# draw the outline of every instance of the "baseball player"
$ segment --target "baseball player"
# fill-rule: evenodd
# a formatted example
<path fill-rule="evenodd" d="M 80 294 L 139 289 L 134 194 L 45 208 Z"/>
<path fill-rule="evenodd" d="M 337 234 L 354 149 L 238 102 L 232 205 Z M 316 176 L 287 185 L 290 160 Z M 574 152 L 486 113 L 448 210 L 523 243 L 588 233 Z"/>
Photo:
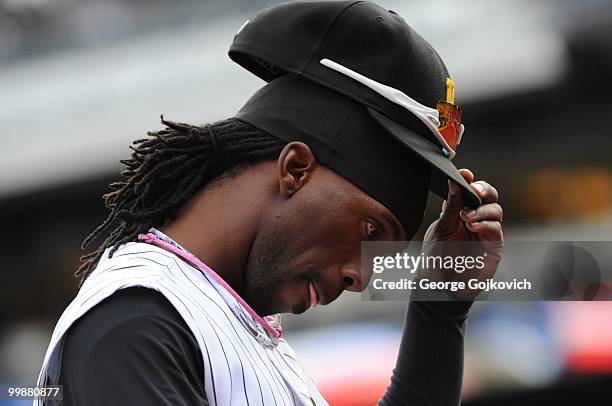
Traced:
<path fill-rule="evenodd" d="M 464 129 L 454 97 L 454 84 L 438 54 L 394 12 L 363 1 L 333 2 L 291 2 L 267 9 L 243 26 L 230 47 L 230 58 L 268 83 L 253 95 L 234 117 L 199 127 L 162 119 L 165 128 L 135 142 L 121 178 L 103 198 L 111 214 L 83 243 L 83 248 L 108 229 L 110 234 L 96 250 L 82 257 L 80 291 L 56 324 L 37 384 L 61 384 L 65 405 L 327 405 L 282 334 L 279 313 L 300 313 L 332 302 L 344 291 L 360 292 L 365 286 L 360 270 L 360 241 L 410 240 L 420 226 L 429 189 L 446 199 L 439 219 L 431 225 L 425 237 L 435 241 L 502 241 L 502 212 L 494 186 L 475 180 L 469 169 L 457 170 L 452 162 Z M 473 296 L 463 302 L 410 302 L 397 362 L 387 391 L 381 395 L 380 405 L 457 405 L 460 399 L 464 325 Z M 492 251 L 485 269 L 492 276 L 501 257 L 501 249 Z"/>

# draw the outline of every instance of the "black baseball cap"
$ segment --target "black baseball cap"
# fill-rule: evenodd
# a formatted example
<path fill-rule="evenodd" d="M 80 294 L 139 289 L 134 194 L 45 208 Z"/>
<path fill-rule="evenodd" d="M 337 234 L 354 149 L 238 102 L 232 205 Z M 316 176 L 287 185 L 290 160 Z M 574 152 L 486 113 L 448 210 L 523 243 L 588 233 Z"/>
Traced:
<path fill-rule="evenodd" d="M 449 74 L 443 62 L 435 50 L 396 13 L 366 1 L 328 1 L 310 2 L 296 1 L 278 5 L 264 10 L 241 27 L 230 47 L 229 56 L 236 62 L 267 82 L 272 82 L 288 74 L 303 77 L 299 87 L 303 92 L 307 85 L 321 85 L 333 91 L 327 93 L 317 90 L 318 95 L 333 98 L 334 92 L 346 96 L 342 100 L 349 105 L 354 102 L 363 107 L 364 115 L 358 114 L 369 130 L 352 129 L 360 135 L 354 137 L 371 153 L 381 143 L 393 140 L 395 146 L 402 154 L 396 158 L 402 161 L 415 161 L 417 156 L 431 168 L 429 189 L 444 199 L 448 193 L 447 179 L 452 179 L 464 189 L 467 207 L 480 206 L 480 200 L 457 170 L 425 121 L 401 105 L 351 77 L 323 63 L 330 61 L 364 77 L 408 96 L 427 108 L 435 109 L 439 100 L 447 100 Z M 284 130 L 277 128 L 271 133 L 283 139 L 294 138 L 285 133 L 304 124 L 304 112 L 294 105 L 295 111 L 283 110 Z M 253 103 L 264 102 L 259 91 L 236 116 L 252 123 L 264 121 L 264 117 L 256 118 L 254 114 L 278 116 L 271 108 L 255 109 Z M 346 117 L 326 115 L 319 127 L 339 128 Z M 298 80 L 293 77 L 272 86 L 277 92 L 281 87 L 296 88 Z M 371 174 L 374 168 L 365 161 L 351 163 L 364 173 Z M 312 98 L 314 93 L 302 98 L 303 103 L 326 103 Z M 385 184 L 384 179 L 370 175 L 371 182 Z M 374 197 L 371 186 L 365 187 L 352 180 Z M 385 177 L 396 177 L 402 175 L 388 171 Z M 376 143 L 364 141 L 369 133 Z M 264 101 L 277 105 L 268 96 Z M 263 91 L 266 95 L 273 94 L 269 88 Z M 310 116 L 310 120 L 321 120 L 316 116 Z M 350 179 L 344 172 L 337 171 L 342 175 Z M 295 92 L 293 97 L 301 98 Z"/>
<path fill-rule="evenodd" d="M 409 239 L 413 236 L 421 224 L 426 203 L 431 171 L 428 165 L 422 160 L 407 156 L 405 149 L 379 125 L 371 117 L 363 104 L 329 88 L 292 73 L 288 73 L 270 82 L 256 92 L 236 114 L 237 118 L 287 142 L 302 141 L 310 147 L 319 163 L 344 177 L 389 209 L 401 223 Z"/>

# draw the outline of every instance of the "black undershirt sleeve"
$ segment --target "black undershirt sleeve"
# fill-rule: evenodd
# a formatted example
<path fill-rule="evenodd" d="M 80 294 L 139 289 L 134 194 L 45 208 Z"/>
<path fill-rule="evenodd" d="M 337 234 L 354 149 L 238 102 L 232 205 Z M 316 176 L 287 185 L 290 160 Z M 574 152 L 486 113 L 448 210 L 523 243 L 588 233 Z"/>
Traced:
<path fill-rule="evenodd" d="M 391 382 L 378 405 L 383 406 L 454 406 L 460 404 L 463 370 L 463 338 L 466 318 L 473 302 L 462 302 L 440 301 L 436 302 L 414 301 L 409 304 L 396 365 L 391 378 Z"/>
<path fill-rule="evenodd" d="M 125 405 L 129 404 L 158 405 L 208 405 L 203 386 L 203 365 L 202 356 L 194 336 L 180 315 L 161 293 L 145 288 L 127 288 L 117 292 L 90 310 L 69 329 L 64 346 L 59 381 L 63 387 L 64 405 Z"/>

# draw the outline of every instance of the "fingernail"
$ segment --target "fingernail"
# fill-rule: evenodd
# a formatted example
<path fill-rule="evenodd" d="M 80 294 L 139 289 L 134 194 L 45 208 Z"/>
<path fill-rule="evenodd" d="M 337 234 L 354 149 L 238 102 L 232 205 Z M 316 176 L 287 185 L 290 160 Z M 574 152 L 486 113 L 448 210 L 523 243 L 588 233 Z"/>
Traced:
<path fill-rule="evenodd" d="M 481 193 L 485 192 L 484 191 L 484 186 L 478 183 L 472 183 L 472 187 L 473 186 Z"/>
<path fill-rule="evenodd" d="M 467 215 L 471 217 L 476 215 L 476 210 L 471 210 L 467 212 Z"/>

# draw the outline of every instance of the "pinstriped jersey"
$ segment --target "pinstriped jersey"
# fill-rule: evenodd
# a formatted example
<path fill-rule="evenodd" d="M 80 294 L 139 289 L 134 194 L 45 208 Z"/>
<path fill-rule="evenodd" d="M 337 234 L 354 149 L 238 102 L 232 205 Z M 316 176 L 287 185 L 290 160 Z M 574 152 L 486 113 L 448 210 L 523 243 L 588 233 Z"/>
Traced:
<path fill-rule="evenodd" d="M 57 382 L 64 336 L 72 324 L 97 304 L 120 289 L 137 286 L 153 289 L 164 295 L 185 321 L 198 343 L 204 363 L 204 388 L 210 405 L 328 405 L 298 361 L 296 355 L 284 338 L 272 338 L 266 331 L 222 285 L 204 272 L 170 252 L 154 245 L 141 242 L 129 242 L 120 246 L 111 258 L 107 258 L 108 250 L 104 253 L 92 274 L 86 280 L 75 298 L 61 316 L 54 330 L 38 379 L 38 385 Z M 160 230 L 151 229 L 157 234 L 168 239 Z M 43 403 L 35 401 L 34 406 Z"/>

